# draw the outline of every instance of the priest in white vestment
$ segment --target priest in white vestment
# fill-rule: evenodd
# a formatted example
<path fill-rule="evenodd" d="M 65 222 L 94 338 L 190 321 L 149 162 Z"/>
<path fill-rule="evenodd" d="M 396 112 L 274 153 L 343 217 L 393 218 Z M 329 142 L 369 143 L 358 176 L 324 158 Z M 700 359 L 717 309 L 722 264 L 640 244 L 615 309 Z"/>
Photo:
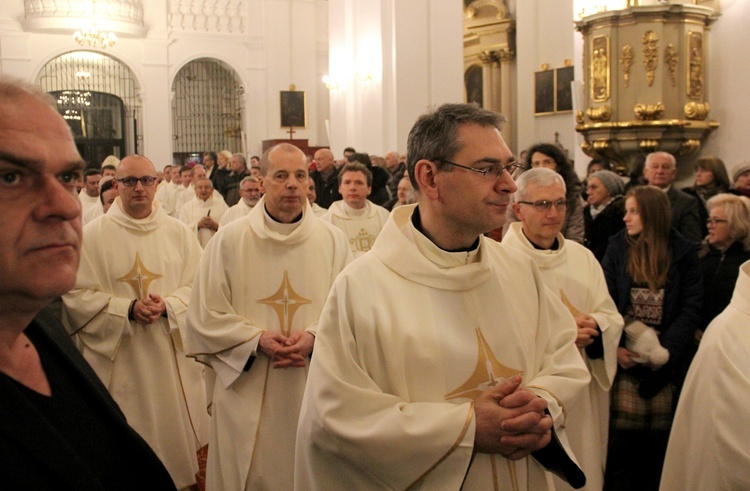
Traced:
<path fill-rule="evenodd" d="M 90 207 L 82 213 L 82 224 L 85 225 L 102 215 L 107 211 L 114 201 L 118 194 L 117 187 L 115 186 L 114 177 L 102 177 L 100 184 L 99 205 Z"/>
<path fill-rule="evenodd" d="M 367 198 L 371 192 L 372 180 L 372 174 L 366 166 L 360 163 L 355 162 L 345 164 L 339 174 L 339 191 L 343 199 L 332 203 L 328 210 L 321 218 L 339 228 L 347 235 L 353 255 L 357 257 L 370 250 L 375 240 L 385 224 L 389 214 L 388 210 L 371 202 Z"/>
<path fill-rule="evenodd" d="M 502 245 L 519 250 L 531 257 L 539 268 L 545 285 L 567 306 L 576 321 L 578 332 L 576 344 L 592 378 L 587 391 L 570 406 L 566 431 L 572 448 L 587 478 L 585 489 L 599 491 L 603 489 L 609 426 L 610 389 L 617 369 L 617 348 L 622 332 L 624 321 L 608 292 L 603 270 L 591 251 L 579 244 L 564 238 L 561 232 L 565 220 L 566 194 L 565 182 L 559 174 L 544 167 L 525 171 L 516 181 L 517 189 L 513 209 L 520 222 L 512 223 L 502 240 Z M 555 477 L 555 489 L 559 491 L 572 488 L 565 482 Z"/>
<path fill-rule="evenodd" d="M 401 489 L 532 490 L 553 489 L 548 469 L 563 473 L 577 488 L 586 482 L 568 447 L 565 432 L 569 405 L 582 393 L 591 378 L 574 345 L 575 323 L 563 304 L 548 292 L 534 263 L 520 252 L 504 248 L 480 234 L 502 226 L 514 184 L 509 172 L 517 166 L 500 133 L 501 115 L 467 104 L 446 104 L 419 119 L 409 134 L 409 171 L 418 193 L 419 204 L 399 207 L 392 213 L 372 250 L 353 262 L 337 277 L 322 313 L 298 426 L 295 472 L 295 490 Z"/>
<path fill-rule="evenodd" d="M 84 212 L 90 208 L 96 206 L 99 202 L 99 184 L 102 177 L 101 172 L 96 169 L 87 169 L 84 173 L 84 186 L 79 193 L 79 197 L 82 208 L 82 212 Z"/>
<path fill-rule="evenodd" d="M 741 266 L 732 298 L 726 309 L 711 322 L 704 335 L 688 372 L 677 407 L 670 435 L 660 486 L 660 491 L 745 490 L 750 489 L 750 439 L 747 432 L 750 427 L 750 412 L 747 405 L 750 400 L 750 260 Z"/>
<path fill-rule="evenodd" d="M 197 450 L 207 443 L 209 426 L 201 366 L 185 356 L 182 339 L 193 278 L 201 255 L 201 248 L 195 236 L 185 224 L 168 216 L 154 200 L 156 173 L 152 163 L 144 157 L 135 155 L 124 158 L 117 169 L 117 183 L 120 195 L 107 213 L 84 228 L 84 243 L 75 289 L 63 296 L 64 308 L 63 319 L 86 359 L 109 390 L 133 427 L 148 443 L 164 463 L 178 488 L 194 485 L 198 471 Z"/>
<path fill-rule="evenodd" d="M 187 224 L 196 234 L 196 235 L 203 249 L 219 228 L 219 223 L 228 208 L 225 202 L 215 198 L 219 194 L 214 192 L 212 182 L 207 178 L 203 177 L 193 182 L 195 189 L 195 197 L 184 204 L 180 212 L 180 220 Z"/>
<path fill-rule="evenodd" d="M 316 191 L 316 186 L 314 181 L 311 176 L 309 181 L 308 188 L 307 197 L 311 207 L 316 217 L 322 217 L 328 210 L 322 207 L 316 203 L 317 194 Z"/>
<path fill-rule="evenodd" d="M 196 276 L 188 313 L 188 330 L 185 340 L 188 353 L 212 367 L 216 375 L 212 403 L 212 424 L 208 458 L 207 489 L 215 491 L 272 489 L 289 490 L 293 487 L 294 447 L 298 416 L 319 316 L 331 284 L 351 258 L 346 238 L 338 229 L 318 219 L 312 214 L 305 195 L 308 177 L 306 157 L 298 148 L 288 144 L 281 144 L 268 150 L 261 161 L 261 185 L 265 195 L 247 216 L 222 227 L 206 247 Z"/>
<path fill-rule="evenodd" d="M 170 178 L 169 182 L 165 179 L 158 187 L 156 193 L 155 198 L 160 204 L 163 210 L 169 215 L 177 218 L 174 211 L 174 204 L 175 194 L 181 186 L 181 178 L 179 174 L 179 166 L 175 165 L 164 169 L 165 177 L 169 172 Z"/>
<path fill-rule="evenodd" d="M 261 196 L 259 180 L 252 176 L 247 176 L 240 181 L 239 188 L 239 194 L 241 198 L 238 202 L 227 210 L 222 217 L 220 221 L 220 226 L 223 226 L 231 222 L 247 215 L 260 200 Z"/>

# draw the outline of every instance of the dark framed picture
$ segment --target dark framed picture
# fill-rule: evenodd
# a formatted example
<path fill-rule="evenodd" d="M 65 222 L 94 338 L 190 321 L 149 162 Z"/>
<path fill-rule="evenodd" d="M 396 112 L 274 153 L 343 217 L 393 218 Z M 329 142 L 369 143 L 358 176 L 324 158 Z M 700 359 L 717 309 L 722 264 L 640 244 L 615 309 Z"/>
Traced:
<path fill-rule="evenodd" d="M 555 88 L 556 92 L 555 105 L 555 112 L 565 112 L 572 111 L 573 107 L 572 92 L 571 84 L 574 79 L 574 67 L 572 66 L 555 69 Z"/>
<path fill-rule="evenodd" d="M 289 127 L 306 128 L 305 91 L 280 91 L 281 127 Z"/>
<path fill-rule="evenodd" d="M 555 70 L 544 70 L 546 71 L 535 72 L 535 115 L 540 115 L 553 114 L 555 110 Z"/>

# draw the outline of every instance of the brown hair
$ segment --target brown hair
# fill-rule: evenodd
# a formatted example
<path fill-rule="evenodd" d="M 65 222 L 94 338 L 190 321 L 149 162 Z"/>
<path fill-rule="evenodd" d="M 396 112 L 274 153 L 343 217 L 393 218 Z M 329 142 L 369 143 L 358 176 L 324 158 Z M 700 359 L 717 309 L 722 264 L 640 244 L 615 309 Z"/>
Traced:
<path fill-rule="evenodd" d="M 626 198 L 634 197 L 642 225 L 642 232 L 636 236 L 627 235 L 627 240 L 630 246 L 628 255 L 627 270 L 634 282 L 640 284 L 647 284 L 650 290 L 655 291 L 663 287 L 666 283 L 672 255 L 670 247 L 671 209 L 668 197 L 662 190 L 649 186 L 638 186 L 633 188 L 626 194 Z"/>

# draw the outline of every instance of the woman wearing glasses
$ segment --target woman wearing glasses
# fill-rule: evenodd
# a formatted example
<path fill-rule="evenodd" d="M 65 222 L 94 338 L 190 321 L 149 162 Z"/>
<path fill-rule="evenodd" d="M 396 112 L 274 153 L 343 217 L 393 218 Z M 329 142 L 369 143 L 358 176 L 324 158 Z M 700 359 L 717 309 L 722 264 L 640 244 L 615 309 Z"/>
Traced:
<path fill-rule="evenodd" d="M 609 292 L 627 323 L 638 321 L 656 329 L 660 344 L 670 352 L 668 362 L 660 366 L 637 362 L 638 354 L 625 348 L 625 334 L 617 353 L 618 369 L 611 392 L 610 431 L 605 481 L 605 490 L 658 490 L 660 475 L 678 393 L 692 355 L 693 337 L 699 321 L 702 292 L 702 282 L 697 253 L 691 241 L 671 229 L 670 203 L 665 193 L 657 188 L 641 186 L 633 188 L 626 194 L 624 221 L 627 228 L 611 238 L 602 264 Z"/>
<path fill-rule="evenodd" d="M 707 206 L 709 217 L 706 223 L 708 232 L 699 254 L 701 270 L 703 274 L 704 298 L 699 329 L 696 333 L 696 340 L 700 340 L 705 329 L 714 318 L 726 308 L 730 302 L 741 264 L 750 259 L 750 198 L 723 193 L 714 196 L 707 201 Z"/>
<path fill-rule="evenodd" d="M 535 145 L 528 149 L 524 163 L 524 170 L 540 167 L 549 168 L 562 176 L 566 186 L 566 201 L 567 205 L 565 221 L 561 232 L 567 240 L 571 240 L 584 245 L 584 226 L 583 209 L 584 203 L 581 197 L 582 187 L 581 181 L 576 174 L 572 164 L 560 148 L 554 144 L 542 143 Z M 505 230 L 509 227 L 510 223 L 519 221 L 511 207 L 508 208 Z"/>

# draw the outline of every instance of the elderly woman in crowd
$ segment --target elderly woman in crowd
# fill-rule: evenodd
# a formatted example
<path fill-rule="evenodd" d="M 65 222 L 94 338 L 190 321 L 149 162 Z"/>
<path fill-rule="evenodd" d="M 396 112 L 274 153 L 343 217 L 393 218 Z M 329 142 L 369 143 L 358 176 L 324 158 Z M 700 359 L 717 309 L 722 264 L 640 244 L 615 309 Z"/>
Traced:
<path fill-rule="evenodd" d="M 594 173 L 587 178 L 587 204 L 584 209 L 584 216 L 585 232 L 584 245 L 591 250 L 597 260 L 602 261 L 608 245 L 609 238 L 624 228 L 623 218 L 624 214 L 624 181 L 615 173 L 608 170 L 603 170 Z"/>
<path fill-rule="evenodd" d="M 567 208 L 565 222 L 561 232 L 565 238 L 583 244 L 584 242 L 584 228 L 583 209 L 584 203 L 581 197 L 582 187 L 581 181 L 576 174 L 572 164 L 560 148 L 554 144 L 542 143 L 533 146 L 528 149 L 524 163 L 525 170 L 540 167 L 549 168 L 562 176 L 566 186 L 566 196 Z M 512 222 L 519 221 L 511 207 L 508 207 L 506 224 L 504 230 L 508 228 Z"/>
<path fill-rule="evenodd" d="M 726 308 L 730 301 L 739 272 L 739 268 L 745 261 L 750 260 L 750 198 L 723 193 L 710 198 L 707 203 L 709 216 L 707 221 L 708 233 L 700 252 L 700 267 L 703 275 L 704 295 L 699 330 L 695 332 L 697 341 L 701 338 L 704 330 L 713 319 Z"/>
<path fill-rule="evenodd" d="M 626 321 L 626 333 L 617 354 L 618 368 L 612 390 L 609 448 L 605 476 L 605 490 L 657 490 L 676 401 L 692 352 L 694 332 L 698 326 L 702 293 L 702 282 L 697 253 L 691 241 L 671 229 L 670 203 L 664 191 L 648 186 L 637 186 L 626 193 L 625 218 L 626 229 L 611 238 L 602 264 L 609 292 Z M 627 325 L 638 322 L 656 330 L 660 345 L 668 351 L 668 360 L 659 364 L 640 358 L 639 354 L 626 348 L 629 337 Z"/>

